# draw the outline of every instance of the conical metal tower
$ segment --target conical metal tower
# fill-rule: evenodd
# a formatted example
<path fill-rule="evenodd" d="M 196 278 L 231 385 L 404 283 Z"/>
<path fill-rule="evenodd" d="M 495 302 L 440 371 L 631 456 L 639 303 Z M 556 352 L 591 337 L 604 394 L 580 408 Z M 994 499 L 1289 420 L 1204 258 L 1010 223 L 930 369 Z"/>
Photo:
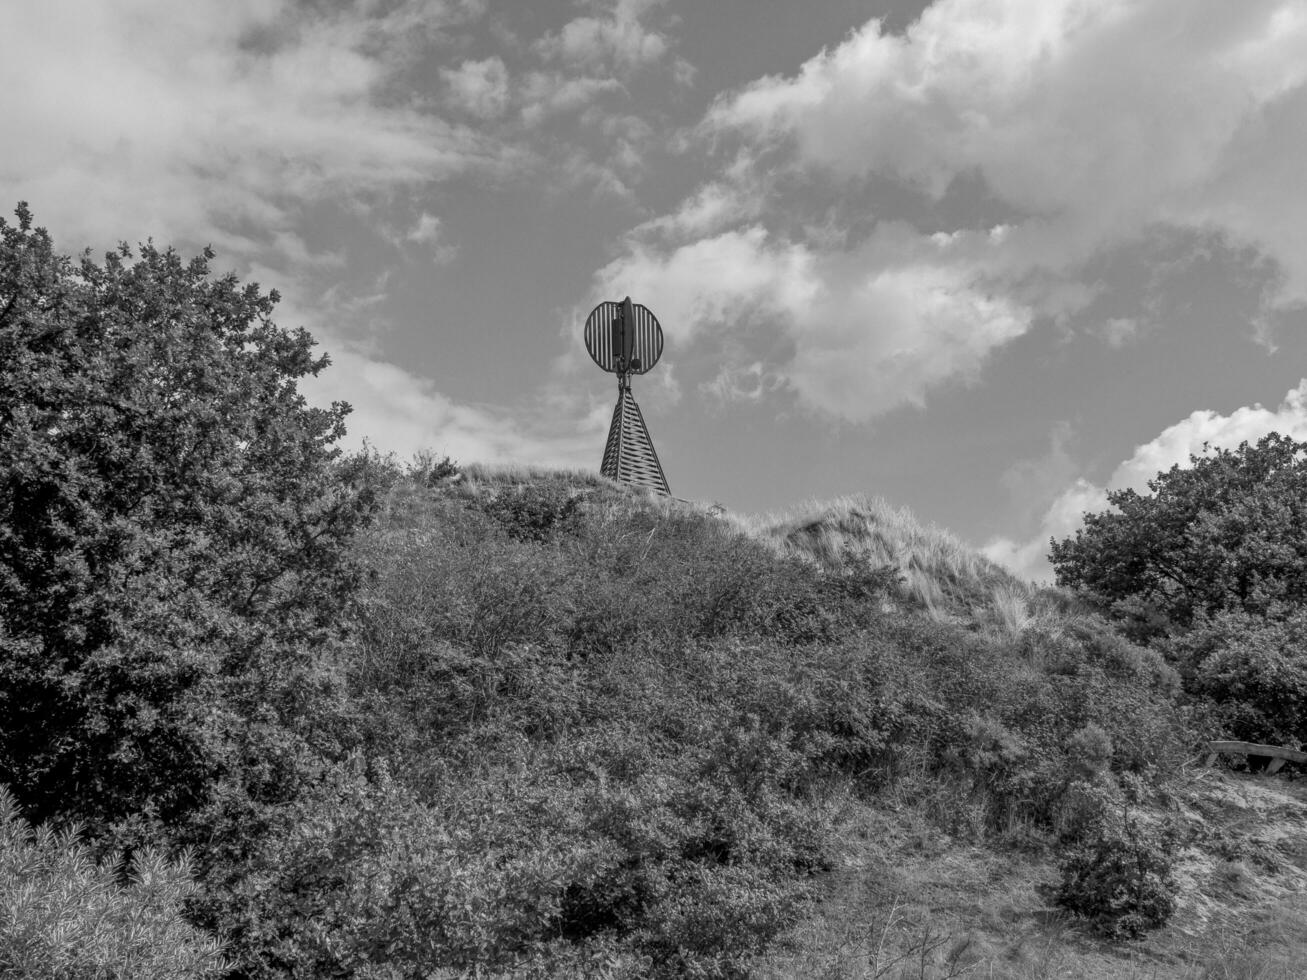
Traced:
<path fill-rule="evenodd" d="M 601 474 L 621 483 L 670 495 L 670 490 L 642 414 L 631 391 L 630 376 L 647 372 L 661 356 L 663 341 L 661 327 L 651 312 L 627 298 L 620 302 L 601 302 L 586 320 L 585 342 L 592 359 L 604 370 L 617 374 L 618 395 L 601 464 Z"/>

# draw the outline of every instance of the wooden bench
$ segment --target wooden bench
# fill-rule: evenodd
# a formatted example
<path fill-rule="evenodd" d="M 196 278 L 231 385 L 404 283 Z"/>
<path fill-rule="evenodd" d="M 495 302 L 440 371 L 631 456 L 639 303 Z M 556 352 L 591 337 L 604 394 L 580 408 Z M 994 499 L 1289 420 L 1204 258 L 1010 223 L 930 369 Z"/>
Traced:
<path fill-rule="evenodd" d="M 1307 752 L 1283 747 L 1239 741 L 1211 741 L 1206 744 L 1208 752 L 1203 765 L 1212 766 L 1220 754 L 1269 757 L 1271 761 L 1265 770 L 1267 774 L 1275 774 L 1288 760 L 1300 764 L 1307 763 Z"/>

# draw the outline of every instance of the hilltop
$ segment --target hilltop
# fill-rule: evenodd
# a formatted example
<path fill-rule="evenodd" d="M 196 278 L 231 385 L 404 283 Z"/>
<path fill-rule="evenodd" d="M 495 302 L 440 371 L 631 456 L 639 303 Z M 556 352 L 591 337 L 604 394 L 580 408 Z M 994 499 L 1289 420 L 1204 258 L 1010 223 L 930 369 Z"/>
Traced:
<path fill-rule="evenodd" d="M 490 519 L 475 564 L 497 571 L 496 597 L 509 593 L 536 611 L 511 618 L 536 624 L 526 649 L 554 650 L 553 665 L 607 710 L 571 720 L 542 743 L 584 754 L 586 777 L 638 809 L 637 825 L 589 824 L 585 840 L 620 840 L 627 853 L 591 886 L 572 939 L 624 946 L 626 969 L 770 976 L 1290 976 L 1302 914 L 1303 855 L 1293 836 L 1307 819 L 1296 783 L 1194 766 L 1195 728 L 1178 703 L 1178 679 L 1155 653 L 1133 645 L 1067 593 L 1022 584 L 948 534 L 878 500 L 854 497 L 756 518 L 634 493 L 587 475 L 473 468 L 457 483 L 395 489 L 382 535 L 388 553 L 410 540 L 426 553 L 460 521 Z M 1162 828 L 1173 834 L 1176 910 L 1164 927 L 1133 941 L 1111 942 L 1057 906 L 1058 864 L 1101 821 L 1125 813 L 1136 823 L 1143 849 L 1161 847 Z M 696 881 L 666 909 L 646 898 L 669 887 L 649 882 L 650 833 L 664 881 Z M 532 694 L 506 692 L 499 719 L 542 709 L 537 675 Z M 711 814 L 675 803 L 708 795 Z M 533 765 L 545 764 L 538 733 Z"/>
<path fill-rule="evenodd" d="M 758 977 L 895 977 L 1294 977 L 1307 928 L 1307 791 L 1293 777 L 1274 779 L 1237 767 L 1203 769 L 1192 749 L 1203 724 L 1175 709 L 1179 685 L 1164 664 L 1126 641 L 1067 591 L 1022 583 L 942 528 L 920 524 L 909 510 L 866 495 L 808 502 L 780 513 L 749 516 L 631 493 L 609 507 L 717 520 L 716 533 L 761 543 L 782 561 L 798 558 L 824 576 L 851 576 L 870 569 L 894 569 L 898 577 L 875 595 L 878 613 L 911 633 L 942 625 L 962 647 L 980 640 L 1012 688 L 1032 673 L 1057 676 L 1083 669 L 1048 654 L 1101 656 L 1104 644 L 1129 662 L 1129 670 L 1105 671 L 1110 686 L 1140 684 L 1161 694 L 1145 727 L 1109 726 L 1128 740 L 1136 757 L 1122 767 L 1123 749 L 1092 745 L 1082 735 L 1113 710 L 1112 695 L 1129 699 L 1139 692 L 1116 691 L 1060 746 L 1034 745 L 1025 732 L 1005 731 L 1000 703 L 970 704 L 969 728 L 939 767 L 920 757 L 921 743 L 912 739 L 884 746 L 881 779 L 869 795 L 860 777 L 840 786 L 832 826 L 833 865 L 818 876 L 810 906 L 773 951 L 752 964 Z M 1058 862 L 1075 843 L 1079 787 L 1110 784 L 1122 792 L 1112 800 L 1144 824 L 1172 832 L 1177 907 L 1165 926 L 1131 942 L 1111 942 L 1057 906 Z M 626 493 L 582 475 L 511 470 L 474 470 L 469 495 L 504 500 L 552 486 Z M 1066 766 L 1042 788 L 1062 795 L 1041 816 L 1033 802 L 1038 780 L 1028 771 L 1023 801 L 1003 800 L 997 770 L 1033 765 L 1028 749 L 1063 749 L 1038 763 Z"/>

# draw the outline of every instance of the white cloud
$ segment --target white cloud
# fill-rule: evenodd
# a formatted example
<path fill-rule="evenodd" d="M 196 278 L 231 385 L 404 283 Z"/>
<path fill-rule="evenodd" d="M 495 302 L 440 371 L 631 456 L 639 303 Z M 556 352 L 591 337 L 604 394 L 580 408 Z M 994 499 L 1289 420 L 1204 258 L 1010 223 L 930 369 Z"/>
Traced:
<path fill-rule="evenodd" d="M 904 404 L 922 405 L 928 390 L 952 379 L 974 379 L 989 353 L 1028 330 L 1032 314 L 1017 303 L 989 292 L 963 268 L 923 263 L 877 268 L 855 253 L 853 258 L 828 259 L 822 264 L 826 301 L 803 310 L 796 332 L 797 352 L 786 374 L 807 403 L 836 416 L 860 423 Z"/>
<path fill-rule="evenodd" d="M 936 0 L 902 36 L 887 34 L 875 20 L 807 62 L 793 77 L 769 76 L 715 102 L 698 132 L 706 142 L 740 141 L 736 161 L 670 214 L 647 221 L 632 233 L 629 254 L 598 274 L 602 283 L 620 273 L 668 293 L 665 300 L 688 317 L 686 331 L 730 308 L 765 309 L 797 345 L 795 355 L 778 368 L 805 403 L 839 417 L 862 422 L 903 403 L 920 403 L 931 387 L 974 376 L 988 354 L 1022 335 L 1041 316 L 1061 321 L 1085 309 L 1103 286 L 1085 273 L 1088 260 L 1167 225 L 1259 247 L 1284 273 L 1263 297 L 1269 308 L 1307 301 L 1307 196 L 1301 193 L 1301 161 L 1307 158 L 1307 10 L 1296 0 L 1234 5 L 1217 0 Z M 977 181 L 1008 214 L 996 225 L 945 228 L 874 223 L 874 215 L 836 203 L 815 218 L 804 211 L 822 193 L 835 202 L 870 176 L 906 184 L 938 202 L 956 180 Z M 1138 322 L 1122 316 L 1102 328 L 1106 342 L 1119 346 L 1134 336 Z M 760 240 L 763 217 L 775 231 Z"/>
<path fill-rule="evenodd" d="M 405 236 L 406 241 L 421 244 L 431 244 L 439 240 L 441 236 L 441 219 L 424 211 L 420 215 L 415 225 Z"/>
<path fill-rule="evenodd" d="M 771 243 L 761 225 L 700 240 L 668 253 L 634 242 L 629 253 L 596 273 L 595 297 L 626 294 L 648 297 L 646 304 L 657 308 L 665 331 L 673 336 L 687 338 L 706 328 L 737 324 L 748 312 L 760 309 L 770 314 L 791 312 L 811 297 L 818 286 L 811 274 L 811 256 L 803 246 L 787 247 Z"/>
<path fill-rule="evenodd" d="M 1015 575 L 1025 580 L 1047 583 L 1053 580 L 1053 569 L 1047 558 L 1050 538 L 1062 539 L 1071 535 L 1080 526 L 1084 512 L 1102 512 L 1108 506 L 1106 490 L 1083 479 L 1079 479 L 1056 498 L 1042 519 L 1039 531 L 1033 538 L 1022 541 L 1001 537 L 993 538 L 980 551 L 987 557 L 1005 567 Z"/>
<path fill-rule="evenodd" d="M 0 130 L 10 135 L 0 156 L 0 198 L 29 200 L 36 218 L 66 251 L 152 237 L 190 251 L 209 242 L 219 251 L 220 272 L 232 267 L 247 280 L 275 286 L 284 298 L 275 317 L 285 325 L 309 323 L 334 365 L 301 387 L 314 402 L 342 399 L 356 406 L 349 422 L 349 444 L 364 440 L 404 454 L 428 447 L 466 461 L 523 461 L 554 465 L 594 465 L 595 432 L 565 422 L 550 429 L 551 414 L 530 405 L 514 410 L 457 403 L 402 367 L 381 361 L 367 339 L 393 327 L 383 315 L 390 274 L 383 272 L 362 289 L 339 272 L 348 263 L 347 239 L 316 247 L 302 217 L 314 206 L 329 202 L 362 221 L 376 237 L 441 262 L 453 255 L 440 216 L 426 211 L 390 219 L 412 188 L 471 172 L 502 174 L 518 165 L 520 157 L 478 129 L 451 124 L 401 92 L 406 70 L 449 26 L 478 15 L 478 3 L 432 0 L 306 5 L 290 0 L 101 0 L 44 0 L 40 3 L 0 4 Z M 499 72 L 493 58 L 477 71 L 466 63 L 450 81 L 477 112 L 498 112 Z"/>
<path fill-rule="evenodd" d="M 1129 488 L 1147 494 L 1147 481 L 1176 465 L 1187 466 L 1191 455 L 1201 455 L 1205 443 L 1217 449 L 1232 449 L 1244 442 L 1252 443 L 1273 431 L 1300 441 L 1307 441 L 1307 377 L 1295 388 L 1289 391 L 1278 408 L 1270 410 L 1258 404 L 1223 415 L 1210 410 L 1200 410 L 1171 426 L 1150 441 L 1137 447 L 1131 457 L 1116 467 L 1104 487 L 1080 479 L 1058 495 L 1041 520 L 1039 532 L 1026 542 L 996 537 L 981 550 L 1022 577 L 1044 580 L 1052 579 L 1052 570 L 1046 558 L 1049 539 L 1069 537 L 1080 526 L 1083 513 L 1107 510 L 1107 491 Z"/>
<path fill-rule="evenodd" d="M 1030 216 L 992 244 L 996 260 L 1015 270 L 1036 266 L 1067 269 L 1102 247 L 1138 234 L 1157 221 L 1198 229 L 1220 228 L 1272 254 L 1288 273 L 1280 301 L 1307 300 L 1307 199 L 1300 193 L 1301 161 L 1307 154 L 1307 11 L 1298 0 L 1278 0 L 1252 5 L 1213 0 L 936 0 L 902 36 L 884 34 L 876 20 L 805 64 L 795 77 L 765 77 L 735 96 L 719 100 L 708 117 L 708 128 L 743 132 L 755 140 L 792 142 L 800 165 L 847 176 L 891 175 L 939 196 L 956 177 L 978 172 L 997 198 Z"/>
<path fill-rule="evenodd" d="M 711 330 L 756 330 L 765 325 L 779 330 L 794 341 L 794 353 L 785 362 L 768 365 L 810 408 L 859 423 L 904 404 L 921 404 L 928 390 L 953 378 L 973 378 L 990 351 L 1028 330 L 1032 314 L 1024 305 L 988 291 L 982 272 L 959 263 L 932 260 L 930 254 L 913 255 L 913 242 L 891 227 L 851 252 L 819 252 L 803 244 L 773 240 L 759 224 L 665 250 L 633 239 L 629 253 L 598 272 L 595 296 L 638 294 L 656 305 L 665 330 L 684 340 Z M 683 227 L 712 205 L 698 197 L 691 203 Z M 733 389 L 719 386 L 719 395 Z"/>
<path fill-rule="evenodd" d="M 1307 440 L 1307 378 L 1296 387 L 1289 391 L 1278 408 L 1268 409 L 1259 404 L 1239 408 L 1227 416 L 1208 410 L 1195 411 L 1187 418 L 1167 428 L 1153 440 L 1136 448 L 1134 454 L 1114 471 L 1108 482 L 1108 489 L 1132 488 L 1144 492 L 1147 480 L 1174 465 L 1186 465 L 1191 454 L 1199 454 L 1205 442 L 1217 448 L 1234 448 L 1244 441 L 1253 442 L 1272 431 L 1299 440 Z"/>
<path fill-rule="evenodd" d="M 1024 519 L 1037 518 L 1058 495 L 1074 480 L 1079 468 L 1070 450 L 1075 438 L 1074 430 L 1068 422 L 1060 421 L 1053 425 L 1049 434 L 1049 444 L 1046 452 L 1037 457 L 1018 460 L 1004 471 L 1001 481 L 1008 493 L 1015 508 Z"/>
<path fill-rule="evenodd" d="M 1121 348 L 1133 341 L 1138 335 L 1140 328 L 1139 321 L 1133 318 L 1119 317 L 1121 318 L 1110 318 L 1101 325 L 1099 332 L 1108 345 L 1113 348 Z"/>
<path fill-rule="evenodd" d="M 667 36 L 646 26 L 642 21 L 645 15 L 666 0 L 615 0 L 610 4 L 593 3 L 594 13 L 573 19 L 558 31 L 549 33 L 536 42 L 535 49 L 546 61 L 557 61 L 588 70 L 606 70 L 620 76 L 628 75 L 635 70 L 659 62 L 668 52 L 671 45 Z"/>
<path fill-rule="evenodd" d="M 579 428 L 569 416 L 557 427 L 547 425 L 552 413 L 527 410 L 513 411 L 500 407 L 461 404 L 440 393 L 432 383 L 393 364 L 382 362 L 344 341 L 326 335 L 322 345 L 332 356 L 332 366 L 317 379 L 308 379 L 300 387 L 315 404 L 345 399 L 355 408 L 347 422 L 348 435 L 344 445 L 358 449 L 365 441 L 406 458 L 422 450 L 431 450 L 463 463 L 480 462 L 495 464 L 516 463 L 554 467 L 595 467 L 595 451 L 608 421 L 603 411 Z"/>
<path fill-rule="evenodd" d="M 521 94 L 522 103 L 521 118 L 527 126 L 537 126 L 554 116 L 582 110 L 604 94 L 621 90 L 621 83 L 615 79 L 585 76 L 575 77 L 559 72 L 534 71 L 527 74 L 523 82 Z"/>
<path fill-rule="evenodd" d="M 503 151 L 477 131 L 453 125 L 387 96 L 386 85 L 406 64 L 414 45 L 459 12 L 438 3 L 405 2 L 373 15 L 366 4 L 319 15 L 287 0 L 200 0 L 182 5 L 159 0 L 117 0 L 89 5 L 75 0 L 45 0 L 41 3 L 0 5 L 0 37 L 13 38 L 0 64 L 0 129 L 12 136 L 0 158 L 0 196 L 30 200 L 36 214 L 63 238 L 103 246 L 125 236 L 214 245 L 246 259 L 276 251 L 276 234 L 290 230 L 297 210 L 314 200 L 377 193 L 462 172 L 504 167 Z"/>
<path fill-rule="evenodd" d="M 728 363 L 710 380 L 700 385 L 701 391 L 720 402 L 757 402 L 781 383 L 780 379 L 759 360 L 748 364 Z"/>
<path fill-rule="evenodd" d="M 655 236 L 667 241 L 681 242 L 715 234 L 738 222 L 756 220 L 762 207 L 762 200 L 756 188 L 745 189 L 732 182 L 719 181 L 703 185 L 694 195 L 682 202 L 676 211 L 647 221 L 633 230 L 632 234 L 637 237 Z"/>
<path fill-rule="evenodd" d="M 407 244 L 416 246 L 429 256 L 434 264 L 443 265 L 453 261 L 458 252 L 457 247 L 445 240 L 442 219 L 423 210 L 419 215 L 413 226 L 396 244 Z"/>
<path fill-rule="evenodd" d="M 483 119 L 494 119 L 503 115 L 509 103 L 509 73 L 502 59 L 496 56 L 477 61 L 465 61 L 455 69 L 442 69 L 441 77 L 449 89 L 449 101 L 457 108 Z"/>

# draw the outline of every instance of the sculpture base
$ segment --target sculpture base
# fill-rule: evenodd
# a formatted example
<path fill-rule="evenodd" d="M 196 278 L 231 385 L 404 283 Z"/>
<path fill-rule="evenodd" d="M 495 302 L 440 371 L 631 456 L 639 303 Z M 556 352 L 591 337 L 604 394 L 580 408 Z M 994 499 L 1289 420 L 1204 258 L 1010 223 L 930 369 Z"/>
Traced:
<path fill-rule="evenodd" d="M 628 386 L 620 388 L 618 403 L 615 407 L 601 466 L 601 474 L 626 485 L 655 491 L 670 496 L 668 484 L 641 413 Z"/>

